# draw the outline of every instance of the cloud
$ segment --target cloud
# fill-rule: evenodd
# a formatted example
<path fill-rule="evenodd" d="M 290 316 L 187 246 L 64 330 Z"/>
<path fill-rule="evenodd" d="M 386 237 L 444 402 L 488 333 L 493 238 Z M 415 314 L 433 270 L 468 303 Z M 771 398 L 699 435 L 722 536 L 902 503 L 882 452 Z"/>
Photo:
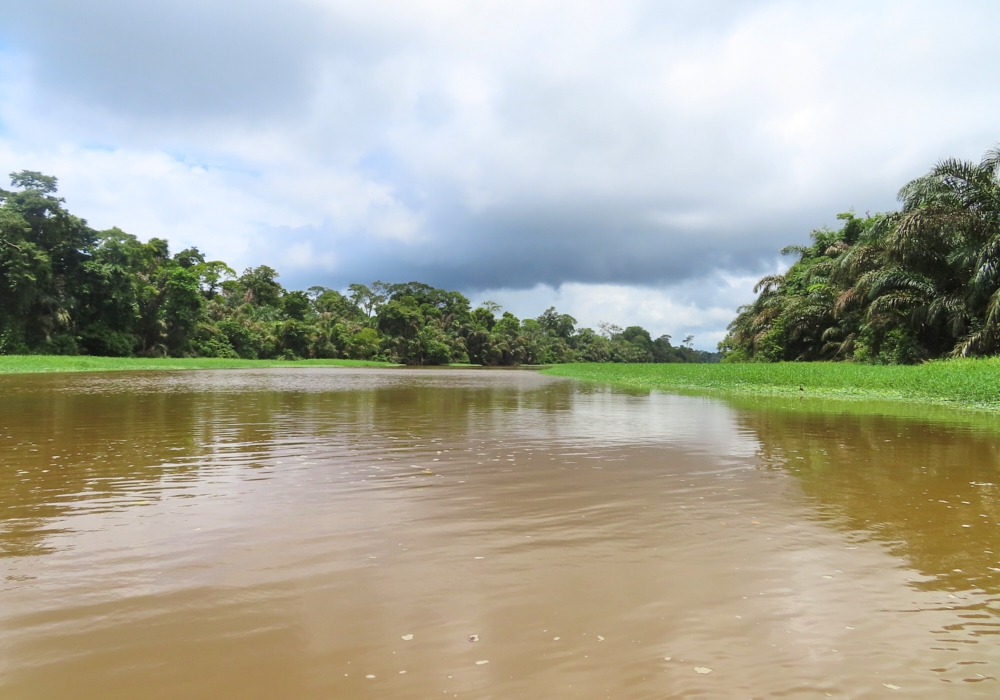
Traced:
<path fill-rule="evenodd" d="M 140 118 L 150 125 L 165 125 L 174 120 L 226 118 L 258 123 L 276 115 L 303 107 L 314 85 L 316 68 L 301 47 L 324 39 L 314 13 L 303 5 L 288 13 L 272 2 L 204 2 L 193 0 L 136 3 L 125 0 L 100 0 L 83 4 L 69 0 L 35 0 L 30 3 L 3 3 L 5 42 L 29 55 L 31 71 L 40 89 L 60 99 L 100 108 L 126 118 Z"/>
<path fill-rule="evenodd" d="M 694 335 L 694 347 L 712 352 L 725 335 L 725 328 L 732 319 L 734 309 L 749 296 L 758 277 L 714 273 L 683 285 L 654 288 L 617 284 L 589 284 L 569 283 L 556 287 L 541 284 L 529 289 L 488 289 L 473 293 L 471 300 L 475 306 L 486 301 L 494 301 L 520 318 L 536 317 L 552 305 L 562 312 L 570 312 L 580 327 L 598 328 L 603 320 L 624 327 L 638 325 L 648 329 L 654 338 L 667 334 L 675 345 L 689 335 Z M 775 258 L 772 270 L 778 269 L 781 263 Z"/>
<path fill-rule="evenodd" d="M 342 286 L 350 281 L 419 279 L 445 287 L 565 299 L 570 313 L 631 313 L 652 298 L 678 320 L 660 323 L 653 308 L 633 315 L 664 327 L 697 327 L 682 319 L 710 319 L 718 336 L 723 318 L 751 293 L 726 279 L 747 279 L 773 269 L 775 252 L 852 206 L 860 212 L 892 208 L 897 188 L 944 155 L 975 158 L 997 140 L 1000 70 L 992 55 L 1000 11 L 981 3 L 720 1 L 678 2 L 555 0 L 532 3 L 423 1 L 368 3 L 328 0 L 250 1 L 0 0 L 0 160 L 11 170 L 29 167 L 58 175 L 71 208 L 102 228 L 116 224 L 139 235 L 168 237 L 176 249 L 194 244 L 238 267 L 266 262 L 282 271 L 285 284 Z M 599 305 L 627 288 L 627 302 Z M 718 288 L 743 290 L 719 302 Z"/>

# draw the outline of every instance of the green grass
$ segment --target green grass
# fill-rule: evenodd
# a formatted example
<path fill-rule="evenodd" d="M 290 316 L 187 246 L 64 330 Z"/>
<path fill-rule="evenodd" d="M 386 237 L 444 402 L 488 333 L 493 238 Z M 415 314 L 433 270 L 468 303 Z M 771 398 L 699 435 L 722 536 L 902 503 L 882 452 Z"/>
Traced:
<path fill-rule="evenodd" d="M 996 412 L 1000 412 L 1000 358 L 936 361 L 914 366 L 878 366 L 844 363 L 654 364 L 580 364 L 558 365 L 542 372 L 546 374 L 639 389 L 658 389 L 681 393 L 785 396 L 917 402 Z"/>
<path fill-rule="evenodd" d="M 83 356 L 56 356 L 22 355 L 18 356 L 0 356 L 0 374 L 141 370 L 177 370 L 232 369 L 281 367 L 395 367 L 391 364 L 358 360 L 307 360 L 295 361 L 223 359 L 217 358 L 122 358 Z"/>

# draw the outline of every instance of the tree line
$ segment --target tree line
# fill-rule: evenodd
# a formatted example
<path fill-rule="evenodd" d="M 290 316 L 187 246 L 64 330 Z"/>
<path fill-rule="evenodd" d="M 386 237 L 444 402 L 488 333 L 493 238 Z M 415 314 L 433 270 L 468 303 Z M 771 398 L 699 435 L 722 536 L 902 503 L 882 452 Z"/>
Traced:
<path fill-rule="evenodd" d="M 726 361 L 767 361 L 850 360 L 886 364 L 914 363 L 936 358 L 995 355 L 1000 349 L 1000 148 L 988 151 L 978 163 L 949 158 L 938 163 L 926 174 L 906 184 L 899 192 L 900 211 L 858 217 L 852 213 L 840 214 L 841 228 L 813 230 L 809 246 L 788 246 L 780 252 L 799 256 L 786 273 L 763 277 L 755 287 L 756 300 L 740 309 L 720 347 Z"/>
<path fill-rule="evenodd" d="M 304 291 L 284 289 L 277 271 L 264 264 L 238 274 L 223 261 L 209 260 L 195 247 L 171 255 L 166 240 L 153 238 L 146 242 L 116 228 L 100 232 L 67 211 L 57 192 L 57 178 L 29 170 L 11 174 L 12 190 L 0 190 L 0 354 L 83 354 L 107 356 L 185 356 L 260 359 L 340 358 L 378 360 L 409 364 L 455 364 L 508 365 L 577 362 L 698 362 L 718 360 L 718 355 L 693 350 L 690 336 L 678 347 L 665 335 L 653 339 L 644 328 L 601 324 L 599 331 L 577 327 L 577 320 L 550 308 L 534 319 L 519 319 L 490 301 L 474 309 L 464 295 L 417 282 L 352 284 L 344 292 L 316 285 Z"/>

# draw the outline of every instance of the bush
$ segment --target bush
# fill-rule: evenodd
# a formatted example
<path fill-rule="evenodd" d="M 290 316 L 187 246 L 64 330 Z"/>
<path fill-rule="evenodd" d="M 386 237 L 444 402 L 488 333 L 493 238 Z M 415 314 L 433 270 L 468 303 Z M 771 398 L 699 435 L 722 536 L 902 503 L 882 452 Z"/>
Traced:
<path fill-rule="evenodd" d="M 37 349 L 35 354 L 72 356 L 79 354 L 79 348 L 76 339 L 72 336 L 68 334 L 61 334 L 53 336 L 49 339 Z"/>
<path fill-rule="evenodd" d="M 132 334 L 110 329 L 105 323 L 99 321 L 89 325 L 80 337 L 79 345 L 85 354 L 118 357 L 128 357 L 133 356 L 137 341 L 136 337 Z"/>

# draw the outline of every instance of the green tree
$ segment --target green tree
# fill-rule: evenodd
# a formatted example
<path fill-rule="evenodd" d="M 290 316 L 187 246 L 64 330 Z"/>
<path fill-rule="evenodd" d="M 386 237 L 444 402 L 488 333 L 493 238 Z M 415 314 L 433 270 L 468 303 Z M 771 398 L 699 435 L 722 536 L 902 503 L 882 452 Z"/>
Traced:
<path fill-rule="evenodd" d="M 577 320 L 568 314 L 559 314 L 554 307 L 549 307 L 537 320 L 541 327 L 548 333 L 558 338 L 569 339 L 574 334 Z"/>
<path fill-rule="evenodd" d="M 291 291 L 285 293 L 281 298 L 281 306 L 287 316 L 291 319 L 303 321 L 311 310 L 312 305 L 311 300 L 306 292 L 298 291 Z"/>
<path fill-rule="evenodd" d="M 348 356 L 353 359 L 369 360 L 379 353 L 381 339 L 378 333 L 375 329 L 368 327 L 364 327 L 352 335 L 347 343 Z"/>
<path fill-rule="evenodd" d="M 57 178 L 26 170 L 11 174 L 12 191 L 0 190 L 0 333 L 0 352 L 21 352 L 51 343 L 55 338 L 74 333 L 76 300 L 83 265 L 95 240 L 95 234 L 85 221 L 66 212 L 61 198 L 56 197 Z"/>
<path fill-rule="evenodd" d="M 311 327 L 302 321 L 292 318 L 281 323 L 277 329 L 278 350 L 283 358 L 291 360 L 304 358 L 310 356 L 310 348 L 312 344 Z"/>
<path fill-rule="evenodd" d="M 212 300 L 222 289 L 225 282 L 233 279 L 236 275 L 234 270 L 222 261 L 203 261 L 192 266 L 191 269 L 198 275 L 200 288 L 206 299 Z"/>
<path fill-rule="evenodd" d="M 325 314 L 334 319 L 341 320 L 356 321 L 362 319 L 362 312 L 355 303 L 341 293 L 321 286 L 313 286 L 308 291 L 313 300 L 313 307 L 316 313 L 321 315 Z"/>
<path fill-rule="evenodd" d="M 78 321 L 79 341 L 81 349 L 88 354 L 116 356 L 131 356 L 140 342 L 135 332 L 139 318 L 138 293 L 141 281 L 134 272 L 143 261 L 143 244 L 134 236 L 115 228 L 99 233 L 96 244 L 92 249 L 90 259 L 83 264 Z"/>
<path fill-rule="evenodd" d="M 800 256 L 785 274 L 762 278 L 755 291 L 759 297 L 740 310 L 720 348 L 726 350 L 728 361 L 842 359 L 887 363 L 906 363 L 950 355 L 979 355 L 1000 352 L 1000 151 L 991 149 L 978 164 L 949 158 L 938 163 L 925 175 L 910 182 L 900 190 L 901 211 L 861 219 L 849 213 L 839 216 L 843 224 L 839 231 L 815 231 L 812 246 L 790 246 L 783 251 Z"/>
<path fill-rule="evenodd" d="M 12 191 L 0 190 L 0 352 L 85 353 L 107 355 L 192 355 L 216 357 L 271 358 L 337 357 L 386 358 L 414 364 L 477 363 L 499 365 L 576 361 L 648 361 L 651 353 L 685 362 L 699 356 L 689 348 L 669 348 L 669 338 L 652 341 L 643 329 L 602 325 L 605 338 L 588 329 L 577 329 L 575 319 L 550 307 L 536 319 L 520 319 L 489 301 L 473 311 L 465 295 L 419 282 L 351 284 L 348 296 L 325 287 L 311 287 L 307 292 L 283 290 L 277 271 L 266 265 L 247 268 L 238 276 L 224 261 L 210 260 L 194 245 L 171 256 L 167 240 L 152 238 L 145 242 L 116 228 L 98 233 L 67 212 L 57 194 L 57 179 L 31 170 L 11 175 Z"/>
<path fill-rule="evenodd" d="M 244 301 L 257 306 L 277 306 L 284 290 L 276 280 L 279 275 L 272 267 L 261 265 L 255 268 L 247 268 L 238 280 L 245 291 Z"/>
<path fill-rule="evenodd" d="M 192 247 L 175 254 L 172 259 L 181 267 L 185 269 L 189 269 L 206 263 L 205 255 L 199 251 L 197 247 Z"/>
<path fill-rule="evenodd" d="M 349 285 L 350 299 L 356 306 L 362 310 L 366 318 L 371 318 L 376 315 L 389 296 L 387 289 L 388 285 L 380 281 L 375 281 L 369 286 L 357 283 Z"/>
<path fill-rule="evenodd" d="M 167 348 L 172 355 L 181 355 L 189 350 L 190 338 L 200 319 L 203 301 L 199 286 L 198 277 L 190 270 L 183 267 L 177 267 L 167 271 L 164 287 L 163 314 Z"/>

